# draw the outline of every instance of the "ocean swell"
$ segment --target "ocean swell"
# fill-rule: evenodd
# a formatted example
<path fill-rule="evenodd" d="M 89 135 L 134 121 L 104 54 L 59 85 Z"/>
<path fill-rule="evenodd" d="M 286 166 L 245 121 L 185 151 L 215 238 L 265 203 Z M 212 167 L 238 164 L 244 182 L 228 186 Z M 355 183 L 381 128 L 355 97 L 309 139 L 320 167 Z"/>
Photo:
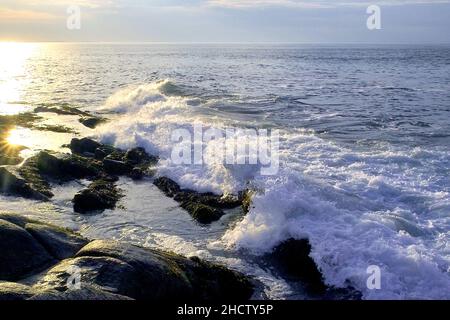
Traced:
<path fill-rule="evenodd" d="M 170 156 L 174 144 L 171 140 L 172 131 L 183 128 L 191 132 L 193 124 L 201 124 L 205 129 L 212 128 L 223 130 L 228 127 L 245 126 L 245 123 L 218 116 L 212 117 L 206 106 L 190 103 L 195 98 L 182 94 L 183 89 L 170 81 L 166 80 L 149 84 L 122 89 L 108 99 L 101 111 L 111 113 L 112 121 L 98 128 L 97 135 L 103 141 L 124 148 L 139 146 L 161 157 L 157 175 L 168 176 L 187 188 L 218 193 L 236 193 L 251 184 L 260 191 L 255 197 L 251 211 L 222 237 L 221 245 L 229 250 L 246 249 L 258 254 L 266 252 L 287 238 L 308 238 L 312 246 L 312 257 L 319 267 L 327 283 L 338 287 L 353 286 L 362 292 L 365 299 L 390 299 L 419 298 L 450 299 L 450 260 L 449 233 L 450 185 L 442 170 L 450 168 L 448 149 L 416 148 L 412 150 L 383 145 L 371 150 L 359 150 L 341 146 L 298 128 L 280 129 L 280 170 L 276 176 L 264 176 L 250 166 L 230 166 L 214 160 L 203 165 L 178 165 L 172 162 Z M 371 264 L 381 268 L 381 290 L 369 290 L 366 285 L 368 275 L 366 271 Z M 205 148 L 206 158 L 214 151 L 216 141 L 211 141 Z"/>

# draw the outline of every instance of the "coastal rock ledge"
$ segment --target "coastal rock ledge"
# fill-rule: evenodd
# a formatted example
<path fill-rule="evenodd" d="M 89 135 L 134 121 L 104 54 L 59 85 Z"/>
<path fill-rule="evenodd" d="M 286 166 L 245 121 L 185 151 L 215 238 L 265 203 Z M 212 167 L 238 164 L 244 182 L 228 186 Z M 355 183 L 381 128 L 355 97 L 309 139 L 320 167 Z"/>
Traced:
<path fill-rule="evenodd" d="M 131 299 L 146 300 L 175 300 L 191 301 L 232 300 L 237 301 L 250 299 L 253 293 L 253 282 L 243 275 L 220 266 L 203 261 L 198 258 L 186 258 L 175 254 L 110 240 L 96 240 L 90 241 L 69 230 L 33 220 L 14 214 L 5 213 L 0 215 L 0 290 L 0 300 L 127 300 Z"/>

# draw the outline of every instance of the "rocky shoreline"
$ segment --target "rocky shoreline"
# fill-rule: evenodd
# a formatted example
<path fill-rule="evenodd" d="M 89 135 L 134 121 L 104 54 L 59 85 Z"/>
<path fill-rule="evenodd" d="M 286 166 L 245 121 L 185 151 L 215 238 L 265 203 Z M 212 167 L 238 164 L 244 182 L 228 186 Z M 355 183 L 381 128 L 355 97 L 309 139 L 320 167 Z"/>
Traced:
<path fill-rule="evenodd" d="M 224 300 L 246 300 L 251 298 L 254 292 L 255 281 L 241 274 L 196 258 L 185 258 L 172 253 L 148 249 L 121 242 L 86 239 L 74 232 L 44 223 L 31 220 L 16 214 L 0 213 L 0 300 L 48 299 L 75 300 L 98 299 L 137 299 Z M 66 148 L 70 149 L 70 153 L 60 153 L 43 150 L 25 160 L 20 158 L 20 146 L 0 148 L 0 193 L 9 196 L 21 197 L 39 201 L 52 201 L 52 185 L 83 179 L 90 181 L 89 185 L 74 196 L 72 201 L 75 214 L 99 213 L 107 209 L 114 209 L 125 193 L 115 184 L 122 175 L 134 180 L 149 179 L 168 197 L 173 199 L 199 224 L 209 224 L 220 219 L 228 209 L 241 208 L 242 216 L 250 210 L 254 191 L 244 190 L 236 195 L 218 195 L 211 193 L 202 193 L 182 188 L 174 181 L 166 177 L 154 177 L 154 167 L 159 160 L 157 156 L 148 154 L 142 147 L 124 150 L 100 143 L 90 138 L 73 138 Z M 360 299 L 360 294 L 351 288 L 340 290 L 327 287 L 318 268 L 310 256 L 311 248 L 307 239 L 289 239 L 260 259 L 278 267 L 281 276 L 295 282 L 299 282 L 310 292 L 323 299 Z M 6 131 L 15 126 L 36 127 L 37 117 L 29 113 L 12 117 L 0 116 L 0 145 L 6 146 Z M 40 106 L 34 112 L 51 112 L 60 115 L 76 115 L 85 126 L 92 127 L 106 120 L 76 109 L 67 107 Z M 72 270 L 80 270 L 82 286 L 76 290 L 67 285 Z M 58 130 L 62 128 L 43 127 L 39 130 Z"/>
<path fill-rule="evenodd" d="M 15 214 L 0 214 L 0 290 L 0 300 L 126 300 L 130 299 L 149 300 L 172 300 L 195 301 L 228 300 L 249 300 L 253 293 L 253 284 L 249 279 L 241 274 L 196 258 L 187 258 L 171 253 L 139 247 L 134 245 L 108 240 L 88 240 L 71 231 L 40 222 L 34 221 Z"/>

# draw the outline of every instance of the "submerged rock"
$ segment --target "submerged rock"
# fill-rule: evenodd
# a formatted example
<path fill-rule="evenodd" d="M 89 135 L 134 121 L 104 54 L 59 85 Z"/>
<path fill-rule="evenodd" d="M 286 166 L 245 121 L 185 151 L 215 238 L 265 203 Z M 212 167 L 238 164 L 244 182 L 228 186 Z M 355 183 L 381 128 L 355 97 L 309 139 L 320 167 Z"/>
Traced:
<path fill-rule="evenodd" d="M 197 258 L 188 259 L 179 255 L 110 240 L 95 240 L 87 244 L 86 240 L 70 231 L 11 214 L 0 214 L 0 300 L 123 300 L 121 299 L 204 301 L 219 300 L 236 300 L 240 301 L 249 299 L 253 293 L 253 286 L 251 281 L 243 275 L 220 266 L 205 262 Z M 80 287 L 69 286 L 74 270 L 80 270 Z M 27 278 L 27 286 L 13 282 Z M 50 265 L 54 266 L 44 272 Z"/>
<path fill-rule="evenodd" d="M 102 211 L 106 209 L 114 209 L 118 201 L 122 196 L 121 191 L 115 186 L 113 182 L 104 179 L 100 179 L 93 182 L 85 189 L 76 194 L 73 199 L 74 211 L 80 213 L 86 213 L 96 211 Z"/>

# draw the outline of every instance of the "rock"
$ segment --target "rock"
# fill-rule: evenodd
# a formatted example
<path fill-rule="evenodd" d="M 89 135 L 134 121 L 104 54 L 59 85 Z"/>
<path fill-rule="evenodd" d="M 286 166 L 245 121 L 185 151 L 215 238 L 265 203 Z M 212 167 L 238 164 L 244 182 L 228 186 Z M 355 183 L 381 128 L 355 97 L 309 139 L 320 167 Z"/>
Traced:
<path fill-rule="evenodd" d="M 133 168 L 129 174 L 129 177 L 133 179 L 134 180 L 140 180 L 144 178 L 145 174 L 143 170 L 139 168 Z"/>
<path fill-rule="evenodd" d="M 231 209 L 242 205 L 242 199 L 230 195 L 228 196 L 219 196 L 212 193 L 199 193 L 192 190 L 183 189 L 174 181 L 166 177 L 160 177 L 154 180 L 154 183 L 166 196 L 171 197 L 176 201 L 181 203 L 181 207 L 188 211 L 194 219 L 201 223 L 207 224 L 218 220 L 226 213 L 221 209 Z"/>
<path fill-rule="evenodd" d="M 116 151 L 115 147 L 104 145 L 96 149 L 94 155 L 96 160 L 102 160 L 109 155 Z"/>
<path fill-rule="evenodd" d="M 32 297 L 35 293 L 31 287 L 22 284 L 11 282 L 4 282 L 0 281 L 0 301 L 16 301 L 25 300 Z"/>
<path fill-rule="evenodd" d="M 84 284 L 80 289 L 70 289 L 62 292 L 55 290 L 50 290 L 39 293 L 34 295 L 28 300 L 47 301 L 55 300 L 58 301 L 94 301 L 98 300 L 103 301 L 114 300 L 112 301 L 125 300 L 133 300 L 131 298 L 107 292 L 100 289 L 94 286 Z"/>
<path fill-rule="evenodd" d="M 118 272 L 108 272 L 111 276 L 98 277 L 95 283 L 102 287 L 111 287 L 116 289 L 115 293 L 129 296 L 134 299 L 157 300 L 172 299 L 209 301 L 218 299 L 225 300 L 245 300 L 251 297 L 253 290 L 253 286 L 247 278 L 240 274 L 229 270 L 223 267 L 203 262 L 198 259 L 187 259 L 182 256 L 111 241 L 95 240 L 78 252 L 77 257 L 105 257 L 116 259 L 112 264 L 111 269 L 119 269 Z M 134 287 L 134 279 L 139 279 L 138 291 Z M 132 267 L 134 271 L 130 275 L 128 266 Z M 118 264 L 118 260 L 126 264 Z"/>
<path fill-rule="evenodd" d="M 94 129 L 100 124 L 106 122 L 106 120 L 102 118 L 96 117 L 87 117 L 85 118 L 80 118 L 79 121 L 80 123 L 89 128 Z"/>
<path fill-rule="evenodd" d="M 59 157 L 44 151 L 42 151 L 34 157 L 34 163 L 41 174 L 46 175 L 54 179 L 57 179 L 61 181 L 67 181 L 75 179 L 80 179 L 98 176 L 101 174 L 101 166 L 96 161 L 75 155 L 63 155 Z M 32 165 L 33 158 L 32 160 L 27 160 L 26 165 Z"/>
<path fill-rule="evenodd" d="M 85 239 L 67 230 L 12 214 L 0 214 L 0 281 L 0 291 L 0 300 L 127 300 L 131 299 L 152 300 L 214 301 L 247 300 L 253 295 L 253 285 L 249 279 L 238 273 L 217 265 L 202 261 L 197 258 L 188 259 L 178 255 L 110 240 L 95 240 L 87 244 Z M 74 267 L 80 268 L 80 289 L 68 286 L 72 279 Z M 25 278 L 29 286 L 11 282 L 20 280 Z M 50 265 L 54 266 L 43 273 Z"/>
<path fill-rule="evenodd" d="M 49 266 L 50 263 L 54 260 L 42 245 L 24 229 L 10 222 L 4 220 L 0 218 L 0 280 L 5 280 L 9 281 L 13 280 L 17 280 L 26 276 L 26 275 L 40 271 Z"/>
<path fill-rule="evenodd" d="M 116 160 L 111 159 L 108 155 L 103 161 L 103 166 L 105 170 L 108 174 L 119 175 L 125 175 L 130 173 L 133 168 L 129 165 L 126 163 L 122 161 Z"/>
<path fill-rule="evenodd" d="M 71 141 L 70 146 L 72 153 L 83 155 L 95 155 L 96 149 L 101 147 L 103 146 L 99 143 L 91 139 L 87 138 L 78 139 L 74 137 Z"/>
<path fill-rule="evenodd" d="M 249 212 L 252 207 L 252 203 L 255 192 L 247 189 L 240 194 L 240 198 L 242 199 L 242 208 L 245 214 L 249 213 Z"/>
<path fill-rule="evenodd" d="M 66 229 L 65 229 L 29 219 L 15 214 L 0 214 L 0 280 L 15 280 L 20 279 L 30 274 L 34 274 L 49 266 L 56 261 L 70 257 L 76 254 L 88 241 L 79 235 Z"/>
<path fill-rule="evenodd" d="M 74 207 L 74 211 L 80 213 L 88 213 L 94 211 L 102 211 L 106 209 L 114 209 L 118 200 L 122 197 L 122 194 L 112 182 L 101 179 L 93 182 L 85 189 L 76 194 L 73 200 Z"/>
<path fill-rule="evenodd" d="M 0 153 L 0 165 L 16 165 L 20 164 L 23 160 L 21 157 L 17 156 L 1 155 Z"/>
<path fill-rule="evenodd" d="M 208 224 L 218 220 L 225 214 L 222 210 L 205 205 L 201 203 L 193 202 L 185 202 L 181 204 L 181 207 L 188 211 L 191 216 L 197 221 L 204 224 Z"/>
<path fill-rule="evenodd" d="M 164 177 L 160 177 L 154 180 L 154 185 L 158 187 L 165 195 L 169 197 L 173 197 L 178 193 L 182 190 L 181 189 L 179 185 L 174 181 L 168 178 Z"/>
<path fill-rule="evenodd" d="M 60 115 L 71 115 L 86 116 L 90 116 L 90 114 L 73 107 L 71 107 L 65 104 L 63 104 L 58 106 L 50 105 L 45 105 L 39 106 L 34 109 L 34 113 L 54 113 Z"/>
<path fill-rule="evenodd" d="M 42 244 L 51 255 L 58 260 L 62 260 L 73 256 L 84 246 L 89 242 L 86 239 L 76 234 L 65 229 L 40 223 L 26 223 L 25 228 L 38 242 Z"/>
<path fill-rule="evenodd" d="M 93 159 L 74 155 L 55 155 L 45 151 L 41 151 L 40 153 L 26 160 L 22 167 L 20 167 L 18 171 L 25 182 L 34 190 L 48 198 L 54 197 L 48 180 L 55 181 L 59 183 L 70 181 L 75 179 L 92 178 L 102 175 L 102 168 L 100 163 Z"/>
<path fill-rule="evenodd" d="M 11 172 L 5 167 L 0 167 L 0 192 L 7 195 L 19 196 L 24 198 L 44 201 L 48 201 L 49 196 L 50 197 L 54 195 L 49 191 L 49 184 L 43 184 L 36 190 L 32 184 L 28 183 L 25 179 L 21 178 L 18 174 Z"/>
<path fill-rule="evenodd" d="M 269 255 L 265 256 L 274 263 L 281 272 L 291 280 L 301 281 L 306 285 L 308 290 L 315 292 L 324 292 L 327 288 L 323 281 L 323 277 L 314 261 L 310 256 L 311 251 L 311 247 L 307 239 L 294 239 L 292 238 L 285 241 L 279 245 Z"/>
<path fill-rule="evenodd" d="M 150 156 L 145 150 L 145 149 L 138 147 L 139 148 L 134 148 L 127 151 L 124 157 L 124 159 L 126 162 L 135 166 L 137 165 L 148 164 L 154 164 L 158 161 L 158 157 Z"/>

